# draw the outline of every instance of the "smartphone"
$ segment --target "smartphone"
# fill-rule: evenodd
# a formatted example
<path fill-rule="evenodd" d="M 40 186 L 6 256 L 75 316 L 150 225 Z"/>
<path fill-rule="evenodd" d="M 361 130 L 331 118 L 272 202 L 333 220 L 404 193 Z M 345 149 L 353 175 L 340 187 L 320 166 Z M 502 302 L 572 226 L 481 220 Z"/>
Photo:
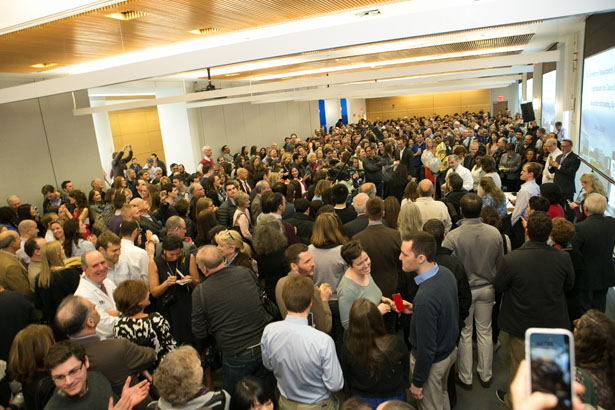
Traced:
<path fill-rule="evenodd" d="M 531 392 L 537 391 L 554 394 L 558 399 L 558 403 L 555 409 L 566 410 L 571 410 L 574 393 L 572 387 L 575 373 L 574 348 L 574 336 L 569 330 L 561 329 L 529 328 L 525 335 L 525 345 L 526 359 L 529 364 L 530 372 L 529 376 Z"/>
<path fill-rule="evenodd" d="M 397 309 L 400 312 L 404 311 L 405 309 L 400 293 L 397 293 L 392 295 L 394 301 Z"/>
<path fill-rule="evenodd" d="M 307 317 L 308 323 L 309 326 L 314 327 L 313 313 L 311 312 L 309 312 Z"/>

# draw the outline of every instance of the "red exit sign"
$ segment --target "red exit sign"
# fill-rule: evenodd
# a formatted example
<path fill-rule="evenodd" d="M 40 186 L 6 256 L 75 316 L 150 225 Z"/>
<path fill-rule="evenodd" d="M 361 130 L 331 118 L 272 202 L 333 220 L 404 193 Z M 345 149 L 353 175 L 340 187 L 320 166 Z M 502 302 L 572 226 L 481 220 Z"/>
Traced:
<path fill-rule="evenodd" d="M 504 101 L 504 97 L 502 96 L 497 96 L 497 101 Z"/>

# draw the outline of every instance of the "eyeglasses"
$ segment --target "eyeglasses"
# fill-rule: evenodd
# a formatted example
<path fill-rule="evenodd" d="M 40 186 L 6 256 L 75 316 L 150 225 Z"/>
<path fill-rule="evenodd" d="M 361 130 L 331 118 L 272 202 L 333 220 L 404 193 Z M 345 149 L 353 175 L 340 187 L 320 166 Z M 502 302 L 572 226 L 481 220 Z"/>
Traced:
<path fill-rule="evenodd" d="M 62 383 L 65 382 L 67 377 L 69 377 L 74 378 L 82 368 L 84 366 L 84 362 L 80 362 L 82 363 L 77 367 L 71 370 L 65 375 L 56 375 L 52 376 L 52 379 L 56 382 Z"/>

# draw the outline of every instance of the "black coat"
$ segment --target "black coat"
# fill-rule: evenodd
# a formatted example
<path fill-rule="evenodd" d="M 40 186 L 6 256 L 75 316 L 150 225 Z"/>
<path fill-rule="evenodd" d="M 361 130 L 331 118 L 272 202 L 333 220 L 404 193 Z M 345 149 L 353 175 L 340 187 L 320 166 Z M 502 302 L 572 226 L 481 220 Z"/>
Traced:
<path fill-rule="evenodd" d="M 583 277 L 578 279 L 578 286 L 580 290 L 599 290 L 606 289 L 615 285 L 615 270 L 613 262 L 613 250 L 615 246 L 615 219 L 604 215 L 590 215 L 584 220 L 575 225 L 576 230 L 576 234 L 573 240 L 573 248 L 577 249 L 581 254 L 583 258 L 584 271 Z"/>
<path fill-rule="evenodd" d="M 369 219 L 366 213 L 359 215 L 353 220 L 343 225 L 342 232 L 346 237 L 351 238 L 355 235 L 364 230 L 368 225 Z"/>
<path fill-rule="evenodd" d="M 518 338 L 524 338 L 525 332 L 529 327 L 560 328 L 570 328 L 565 292 L 573 288 L 574 282 L 574 269 L 568 253 L 554 248 L 542 242 L 529 241 L 519 248 L 505 255 L 499 267 L 493 282 L 496 291 L 503 293 L 498 322 L 500 329 Z"/>
<path fill-rule="evenodd" d="M 575 181 L 576 173 L 580 165 L 580 159 L 574 152 L 570 152 L 563 162 L 560 162 L 564 154 L 559 155 L 556 160 L 561 166 L 558 168 L 552 167 L 548 168 L 550 172 L 555 174 L 553 182 L 558 185 L 561 189 L 564 197 L 569 197 L 576 192 Z"/>
<path fill-rule="evenodd" d="M 313 229 L 314 223 L 314 219 L 307 215 L 300 213 L 295 212 L 292 217 L 285 220 L 287 222 L 297 229 L 296 235 L 302 244 L 303 243 L 309 245 Z"/>

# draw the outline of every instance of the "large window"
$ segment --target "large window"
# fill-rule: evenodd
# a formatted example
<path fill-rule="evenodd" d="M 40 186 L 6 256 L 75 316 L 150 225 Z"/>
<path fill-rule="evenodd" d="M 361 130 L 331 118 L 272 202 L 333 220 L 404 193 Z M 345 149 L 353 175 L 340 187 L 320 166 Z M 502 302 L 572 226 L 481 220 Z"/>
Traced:
<path fill-rule="evenodd" d="M 541 119 L 542 127 L 549 132 L 554 131 L 555 117 L 556 84 L 556 71 L 554 70 L 543 75 L 542 90 L 542 112 Z"/>

